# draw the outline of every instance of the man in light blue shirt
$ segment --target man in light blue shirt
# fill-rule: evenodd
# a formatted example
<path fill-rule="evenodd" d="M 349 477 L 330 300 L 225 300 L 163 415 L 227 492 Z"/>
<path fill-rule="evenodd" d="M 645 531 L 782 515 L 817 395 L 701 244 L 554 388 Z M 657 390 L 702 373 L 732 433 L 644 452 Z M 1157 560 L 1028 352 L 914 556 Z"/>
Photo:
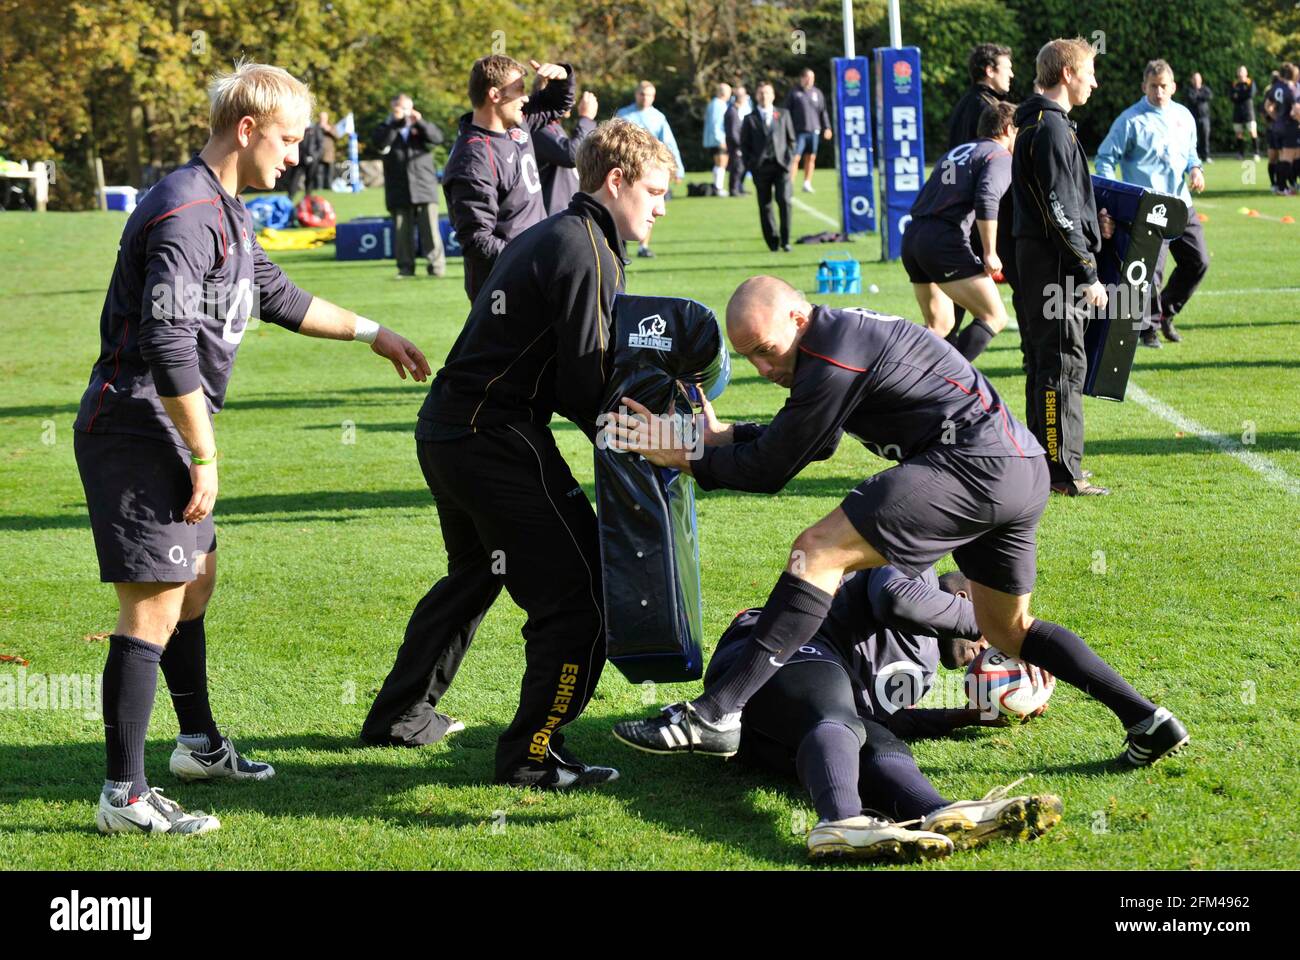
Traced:
<path fill-rule="evenodd" d="M 715 95 L 706 107 L 703 130 L 703 147 L 712 154 L 713 162 L 712 172 L 715 195 L 726 196 L 726 186 L 725 179 L 729 161 L 726 136 L 725 117 L 732 91 L 729 84 L 719 83 L 715 88 Z"/>
<path fill-rule="evenodd" d="M 1143 346 L 1161 347 L 1156 331 L 1157 322 L 1166 339 L 1174 343 L 1182 339 L 1172 320 L 1182 310 L 1208 271 L 1209 256 L 1201 223 L 1192 205 L 1191 190 L 1200 193 L 1206 185 L 1197 151 L 1196 122 L 1188 109 L 1172 100 L 1176 86 L 1172 69 L 1163 59 L 1151 60 L 1145 68 L 1143 86 L 1144 97 L 1117 117 L 1097 153 L 1095 167 L 1097 175 L 1177 196 L 1189 206 L 1188 227 L 1180 237 L 1164 243 L 1155 268 L 1140 337 Z M 1162 280 L 1166 257 L 1171 251 L 1177 266 L 1162 290 Z"/>
<path fill-rule="evenodd" d="M 676 169 L 674 173 L 675 182 L 680 182 L 684 179 L 685 171 L 674 135 L 665 115 L 653 106 L 656 92 L 654 85 L 648 81 L 641 81 L 638 85 L 635 96 L 637 102 L 621 107 L 614 116 L 626 119 L 643 127 L 668 147 L 676 162 Z M 639 246 L 638 257 L 653 257 L 655 253 L 649 248 L 650 236 L 649 232 Z"/>

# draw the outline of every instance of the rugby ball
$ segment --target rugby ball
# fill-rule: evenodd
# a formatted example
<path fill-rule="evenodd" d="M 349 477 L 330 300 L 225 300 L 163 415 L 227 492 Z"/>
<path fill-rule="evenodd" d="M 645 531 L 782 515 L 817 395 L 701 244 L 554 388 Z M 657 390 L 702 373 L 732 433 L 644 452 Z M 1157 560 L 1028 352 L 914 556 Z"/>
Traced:
<path fill-rule="evenodd" d="M 1055 679 L 1053 675 L 1016 657 L 991 647 L 979 654 L 968 666 L 966 676 L 966 692 L 971 706 L 991 716 L 994 711 L 1010 717 L 1025 718 L 1047 703 L 1055 687 Z"/>

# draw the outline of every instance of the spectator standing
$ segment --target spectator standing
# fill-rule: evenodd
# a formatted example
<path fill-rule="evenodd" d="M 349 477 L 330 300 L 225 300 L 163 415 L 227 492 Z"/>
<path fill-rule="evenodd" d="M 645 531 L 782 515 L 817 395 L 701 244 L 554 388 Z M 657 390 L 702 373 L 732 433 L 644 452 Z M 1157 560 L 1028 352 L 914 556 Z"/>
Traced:
<path fill-rule="evenodd" d="M 748 172 L 741 148 L 741 131 L 744 118 L 752 112 L 753 106 L 745 86 L 738 84 L 734 89 L 732 100 L 724 116 L 724 124 L 728 154 L 730 158 L 729 171 L 729 192 L 732 197 L 745 195 L 744 182 Z"/>
<path fill-rule="evenodd" d="M 394 247 L 398 270 L 397 280 L 415 276 L 415 257 L 413 231 L 418 231 L 429 275 L 440 277 L 446 273 L 445 253 L 437 224 L 438 181 L 432 154 L 433 147 L 444 142 L 443 133 L 437 126 L 423 118 L 408 95 L 401 92 L 390 101 L 390 116 L 377 127 L 372 137 L 372 144 L 383 159 L 386 207 L 393 217 Z"/>
<path fill-rule="evenodd" d="M 763 80 L 756 88 L 756 107 L 742 124 L 741 145 L 746 165 L 753 174 L 763 236 L 770 250 L 790 251 L 790 203 L 792 195 L 791 162 L 795 155 L 797 138 L 789 112 L 774 107 L 775 93 L 772 83 Z M 780 225 L 778 232 L 772 216 L 771 205 L 774 194 L 778 209 Z"/>
<path fill-rule="evenodd" d="M 819 138 L 827 140 L 832 139 L 832 128 L 824 94 L 815 85 L 815 73 L 809 67 L 801 72 L 799 83 L 787 96 L 786 109 L 792 120 L 797 139 L 797 148 L 791 162 L 790 175 L 792 179 L 797 172 L 800 159 L 804 169 L 803 192 L 815 193 L 812 183 Z"/>
<path fill-rule="evenodd" d="M 704 118 L 703 141 L 704 148 L 711 153 L 713 162 L 712 170 L 714 194 L 720 196 L 727 194 L 725 180 L 729 159 L 725 123 L 725 117 L 732 91 L 730 85 L 720 82 L 716 87 L 714 97 L 707 105 Z"/>
<path fill-rule="evenodd" d="M 685 171 L 672 129 L 665 115 L 655 107 L 656 89 L 652 82 L 643 80 L 639 83 L 635 93 L 635 103 L 624 106 L 617 111 L 616 117 L 627 119 L 645 128 L 668 148 L 675 160 L 676 168 L 673 172 L 675 183 L 684 180 Z M 637 256 L 645 258 L 655 257 L 650 245 L 651 234 L 647 233 L 644 239 L 640 241 Z M 671 189 L 667 197 L 671 200 Z"/>
<path fill-rule="evenodd" d="M 1210 151 L 1211 111 L 1210 102 L 1213 97 L 1213 91 L 1204 81 L 1200 72 L 1192 72 L 1190 79 L 1190 86 L 1186 95 L 1191 112 L 1194 118 L 1197 137 L 1197 155 L 1208 163 L 1213 161 Z"/>

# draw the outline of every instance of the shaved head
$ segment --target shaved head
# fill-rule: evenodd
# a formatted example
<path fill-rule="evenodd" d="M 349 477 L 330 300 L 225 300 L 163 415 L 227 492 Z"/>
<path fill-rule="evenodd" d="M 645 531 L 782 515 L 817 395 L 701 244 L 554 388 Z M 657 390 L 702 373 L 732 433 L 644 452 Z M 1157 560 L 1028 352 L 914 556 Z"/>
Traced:
<path fill-rule="evenodd" d="M 802 294 L 785 281 L 773 276 L 761 275 L 744 280 L 730 298 L 726 312 L 727 331 L 730 337 L 734 331 L 770 324 L 774 317 L 783 316 L 787 304 L 794 306 L 807 305 Z"/>
<path fill-rule="evenodd" d="M 773 382 L 788 387 L 792 381 L 798 341 L 813 310 L 803 294 L 781 279 L 771 276 L 757 276 L 742 282 L 730 298 L 726 312 L 727 335 L 734 348 L 752 362 L 761 375 Z"/>

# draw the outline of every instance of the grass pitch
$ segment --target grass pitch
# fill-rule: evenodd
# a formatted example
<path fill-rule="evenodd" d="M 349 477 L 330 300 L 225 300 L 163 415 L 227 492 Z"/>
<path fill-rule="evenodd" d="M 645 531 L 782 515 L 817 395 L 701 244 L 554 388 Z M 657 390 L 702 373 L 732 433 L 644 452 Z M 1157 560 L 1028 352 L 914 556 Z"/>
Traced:
<path fill-rule="evenodd" d="M 274 763 L 279 775 L 267 784 L 179 785 L 165 770 L 177 726 L 161 681 L 146 754 L 150 779 L 188 806 L 219 813 L 224 829 L 205 838 L 100 838 L 92 824 L 104 763 L 98 700 L 10 703 L 0 710 L 0 864 L 17 868 L 127 869 L 328 868 L 803 868 L 803 830 L 816 818 L 800 788 L 706 758 L 657 758 L 629 751 L 609 736 L 612 723 L 697 691 L 695 684 L 644 691 L 610 668 L 568 741 L 582 758 L 618 765 L 623 778 L 609 788 L 560 797 L 491 785 L 493 742 L 513 714 L 522 664 L 521 613 L 504 594 L 486 620 L 443 707 L 469 728 L 444 744 L 417 750 L 361 749 L 355 735 L 399 643 L 410 608 L 446 567 L 435 513 L 415 460 L 412 427 L 424 392 L 360 345 L 314 341 L 262 324 L 245 337 L 217 433 L 221 454 L 219 585 L 207 619 L 212 697 L 218 721 L 246 753 Z M 1087 462 L 1113 497 L 1052 501 L 1041 525 L 1035 612 L 1075 629 L 1148 696 L 1174 709 L 1191 727 L 1191 748 L 1150 770 L 1115 771 L 1123 731 L 1106 709 L 1062 685 L 1044 718 L 1014 729 L 978 730 L 913 746 L 921 766 L 949 798 L 969 798 L 1032 771 L 1029 787 L 1064 797 L 1063 824 L 1034 844 L 1002 844 L 920 868 L 1294 868 L 1290 815 L 1300 789 L 1296 651 L 1300 448 L 1296 247 L 1300 199 L 1269 197 L 1263 163 L 1247 186 L 1239 164 L 1225 159 L 1208 168 L 1209 188 L 1199 202 L 1213 259 L 1207 280 L 1178 322 L 1186 341 L 1138 354 L 1132 382 L 1186 419 L 1175 425 L 1139 403 L 1086 400 Z M 72 419 L 97 349 L 97 322 L 124 218 L 121 214 L 0 215 L 0 651 L 31 663 L 0 662 L 0 685 L 98 680 L 115 616 L 113 591 L 99 580 L 72 449 Z M 740 279 L 767 271 L 811 292 L 817 262 L 831 250 L 852 252 L 880 293 L 813 299 L 918 316 L 902 266 L 878 263 L 879 238 L 771 255 L 762 244 L 752 198 L 675 198 L 653 238 L 658 258 L 630 263 L 628 292 L 695 297 L 720 312 Z M 809 467 L 778 496 L 702 494 L 699 515 L 708 636 L 715 639 L 737 609 L 762 603 L 797 532 L 826 513 L 863 477 L 887 465 L 847 438 L 833 459 Z M 468 312 L 457 260 L 444 278 L 394 283 L 392 263 L 336 262 L 329 248 L 275 255 L 295 282 L 411 336 L 439 367 Z M 716 406 L 724 419 L 770 418 L 786 396 L 738 359 L 733 382 Z M 1024 413 L 1017 333 L 1008 329 L 978 361 L 1014 412 Z M 795 236 L 831 228 L 808 208 L 838 220 L 834 173 L 823 172 L 815 195 L 796 193 Z M 591 495 L 591 450 L 577 430 L 555 424 L 560 447 Z M 332 198 L 342 218 L 383 212 L 381 192 Z M 1187 429 L 1189 419 L 1222 436 L 1216 444 Z M 1265 457 L 1259 472 L 1224 448 Z"/>

